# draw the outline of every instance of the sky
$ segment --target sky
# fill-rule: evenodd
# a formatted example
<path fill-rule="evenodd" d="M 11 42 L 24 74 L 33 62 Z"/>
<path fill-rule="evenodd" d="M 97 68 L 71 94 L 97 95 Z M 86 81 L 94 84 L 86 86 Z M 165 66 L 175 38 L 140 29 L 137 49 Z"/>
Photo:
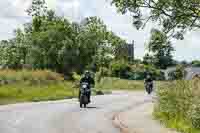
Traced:
<path fill-rule="evenodd" d="M 157 26 L 150 22 L 143 30 L 136 30 L 132 24 L 132 17 L 128 15 L 122 15 L 118 13 L 115 7 L 110 4 L 110 0 L 46 0 L 48 7 L 56 11 L 59 16 L 63 16 L 67 18 L 72 21 L 76 21 L 79 22 L 86 17 L 91 16 L 97 16 L 101 18 L 107 26 L 109 30 L 111 30 L 121 37 L 129 42 L 135 41 L 135 54 L 137 58 L 142 58 L 145 53 L 145 47 L 148 42 L 150 36 L 150 32 L 152 28 Z M 14 34 L 13 33 L 14 29 L 19 28 L 17 27 L 22 27 L 24 23 L 30 22 L 30 18 L 25 11 L 31 4 L 31 0 L 0 0 L 0 10 L 1 8 L 0 17 L 0 40 L 12 38 Z M 194 60 L 200 60 L 200 42 L 198 38 L 200 35 L 200 31 L 195 31 L 185 34 L 185 40 L 181 41 L 172 41 L 176 51 L 173 53 L 176 60 L 185 60 L 189 61 Z"/>

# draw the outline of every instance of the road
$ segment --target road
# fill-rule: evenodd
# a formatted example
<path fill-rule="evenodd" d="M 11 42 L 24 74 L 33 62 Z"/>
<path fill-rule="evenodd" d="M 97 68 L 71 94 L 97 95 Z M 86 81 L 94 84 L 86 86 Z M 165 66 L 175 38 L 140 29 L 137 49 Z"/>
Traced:
<path fill-rule="evenodd" d="M 141 105 L 152 102 L 152 99 L 144 94 L 144 92 L 133 92 L 129 93 L 125 92 L 116 92 L 111 95 L 96 96 L 92 98 L 92 103 L 85 109 L 80 109 L 78 104 L 77 99 L 66 100 L 35 103 L 27 103 L 12 105 L 0 106 L 0 133 L 120 133 L 119 129 L 114 126 L 112 122 L 112 119 L 115 114 L 121 112 L 128 110 L 131 108 L 136 108 Z"/>

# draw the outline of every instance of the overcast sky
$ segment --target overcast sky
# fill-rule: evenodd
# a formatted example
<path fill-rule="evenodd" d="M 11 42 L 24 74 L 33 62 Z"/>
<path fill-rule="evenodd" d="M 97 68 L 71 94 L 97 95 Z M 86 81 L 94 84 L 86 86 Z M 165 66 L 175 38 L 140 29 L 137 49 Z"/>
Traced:
<path fill-rule="evenodd" d="M 109 29 L 113 31 L 118 35 L 127 40 L 127 42 L 132 42 L 130 41 L 135 40 L 135 47 L 136 47 L 135 51 L 138 58 L 142 58 L 145 53 L 145 43 L 147 43 L 149 38 L 151 28 L 155 26 L 151 23 L 146 26 L 145 30 L 137 31 L 132 25 L 132 20 L 130 16 L 126 15 L 121 15 L 117 12 L 115 7 L 110 5 L 110 0 L 46 0 L 49 8 L 54 9 L 58 15 L 64 16 L 69 19 L 73 21 L 79 21 L 86 17 L 91 16 L 97 16 L 101 18 L 108 27 Z M 25 10 L 30 6 L 31 0 L 0 0 L 0 7 L 1 10 L 0 15 L 0 40 L 9 38 L 13 37 L 13 31 L 15 28 L 20 27 L 25 23 L 30 21 L 30 18 L 26 14 Z M 198 59 L 200 60 L 200 42 L 198 38 L 200 35 L 200 31 L 196 31 L 187 34 L 184 41 L 177 41 L 173 42 L 176 50 L 174 53 L 175 59 L 180 60 L 189 60 L 187 61 Z"/>

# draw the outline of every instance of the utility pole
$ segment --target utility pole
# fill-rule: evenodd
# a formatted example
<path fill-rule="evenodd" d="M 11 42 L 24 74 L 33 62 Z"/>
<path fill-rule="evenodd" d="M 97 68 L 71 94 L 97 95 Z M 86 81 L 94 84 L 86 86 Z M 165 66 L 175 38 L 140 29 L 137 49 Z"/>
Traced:
<path fill-rule="evenodd" d="M 133 39 L 132 44 L 132 64 L 134 64 L 135 60 L 135 41 Z M 136 74 L 134 69 L 134 80 L 136 80 Z"/>
<path fill-rule="evenodd" d="M 130 63 L 134 63 L 135 57 L 135 45 L 133 40 L 132 43 L 127 44 L 127 48 L 128 52 L 127 50 L 128 54 L 127 52 L 128 56 L 128 59 Z"/>
<path fill-rule="evenodd" d="M 133 62 L 134 64 L 135 56 L 135 43 L 133 39 L 132 43 L 133 47 L 133 51 L 132 53 L 133 55 L 132 56 Z"/>

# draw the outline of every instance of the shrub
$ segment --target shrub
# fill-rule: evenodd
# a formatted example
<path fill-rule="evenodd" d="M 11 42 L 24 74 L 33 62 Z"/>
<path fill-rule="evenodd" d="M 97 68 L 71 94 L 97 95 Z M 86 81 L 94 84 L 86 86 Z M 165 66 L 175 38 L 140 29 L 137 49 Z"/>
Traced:
<path fill-rule="evenodd" d="M 24 70 L 26 69 L 19 71 L 7 69 L 4 70 L 0 70 L 0 81 L 5 82 L 11 83 L 18 82 L 22 82 L 26 81 L 33 82 L 37 81 L 41 83 L 47 81 L 63 81 L 64 79 L 62 75 L 48 70 Z"/>
<path fill-rule="evenodd" d="M 101 72 L 97 72 L 95 75 L 95 79 L 98 84 L 101 80 L 102 79 Z"/>
<path fill-rule="evenodd" d="M 144 89 L 144 82 L 142 81 L 124 80 L 126 79 L 113 78 L 105 77 L 107 78 L 102 78 L 101 82 L 97 83 L 96 86 L 97 89 L 110 90 L 139 90 Z"/>
<path fill-rule="evenodd" d="M 200 61 L 196 60 L 194 61 L 192 61 L 192 66 L 195 67 L 200 67 Z"/>
<path fill-rule="evenodd" d="M 130 72 L 131 68 L 127 62 L 122 60 L 120 61 L 118 61 L 112 62 L 111 67 L 110 65 L 111 71 L 111 75 L 114 77 L 116 77 L 128 79 L 128 72 Z"/>
<path fill-rule="evenodd" d="M 200 79 L 195 79 L 192 81 L 182 81 L 182 80 L 171 82 L 171 83 L 164 86 L 160 86 L 160 87 L 157 92 L 158 96 L 158 102 L 155 107 L 155 116 L 166 123 L 170 123 L 169 125 L 173 126 L 186 133 L 193 133 L 192 131 L 200 129 Z M 171 122 L 175 122 L 174 125 L 171 124 Z M 185 125 L 179 126 L 182 123 L 183 124 Z M 191 123 L 192 124 L 187 124 L 187 123 Z M 184 127 L 187 126 L 187 128 Z"/>
<path fill-rule="evenodd" d="M 71 82 L 59 82 L 53 83 L 55 82 L 49 82 L 48 84 L 44 84 L 40 85 L 36 84 L 31 85 L 31 86 L 24 82 L 19 82 L 21 83 L 16 83 L 0 86 L 0 105 L 2 104 L 6 104 L 22 102 L 28 102 L 32 101 L 34 102 L 52 100 L 56 100 L 74 97 L 77 97 L 77 90 L 73 89 L 73 83 Z"/>
<path fill-rule="evenodd" d="M 81 76 L 75 72 L 73 72 L 72 77 L 74 81 L 78 81 L 78 83 L 81 79 Z"/>
<path fill-rule="evenodd" d="M 182 65 L 178 65 L 177 64 L 176 69 L 175 71 L 171 71 L 168 75 L 171 80 L 180 80 L 184 78 L 186 74 L 185 67 Z"/>
<path fill-rule="evenodd" d="M 100 68 L 100 72 L 102 77 L 106 77 L 110 76 L 109 69 L 105 67 L 101 67 L 103 68 Z"/>
<path fill-rule="evenodd" d="M 151 73 L 153 78 L 153 79 L 158 80 L 165 80 L 165 76 L 164 72 L 162 72 L 159 68 L 158 70 L 155 66 L 151 65 L 145 65 L 144 68 L 145 66 L 144 70 L 145 68 L 145 73 L 146 71 Z"/>
<path fill-rule="evenodd" d="M 187 111 L 188 116 L 187 116 L 192 123 L 192 125 L 196 128 L 200 129 L 200 100 L 199 102 L 200 99 L 198 98 L 194 98 L 192 102 L 191 108 L 190 106 L 188 113 Z"/>

